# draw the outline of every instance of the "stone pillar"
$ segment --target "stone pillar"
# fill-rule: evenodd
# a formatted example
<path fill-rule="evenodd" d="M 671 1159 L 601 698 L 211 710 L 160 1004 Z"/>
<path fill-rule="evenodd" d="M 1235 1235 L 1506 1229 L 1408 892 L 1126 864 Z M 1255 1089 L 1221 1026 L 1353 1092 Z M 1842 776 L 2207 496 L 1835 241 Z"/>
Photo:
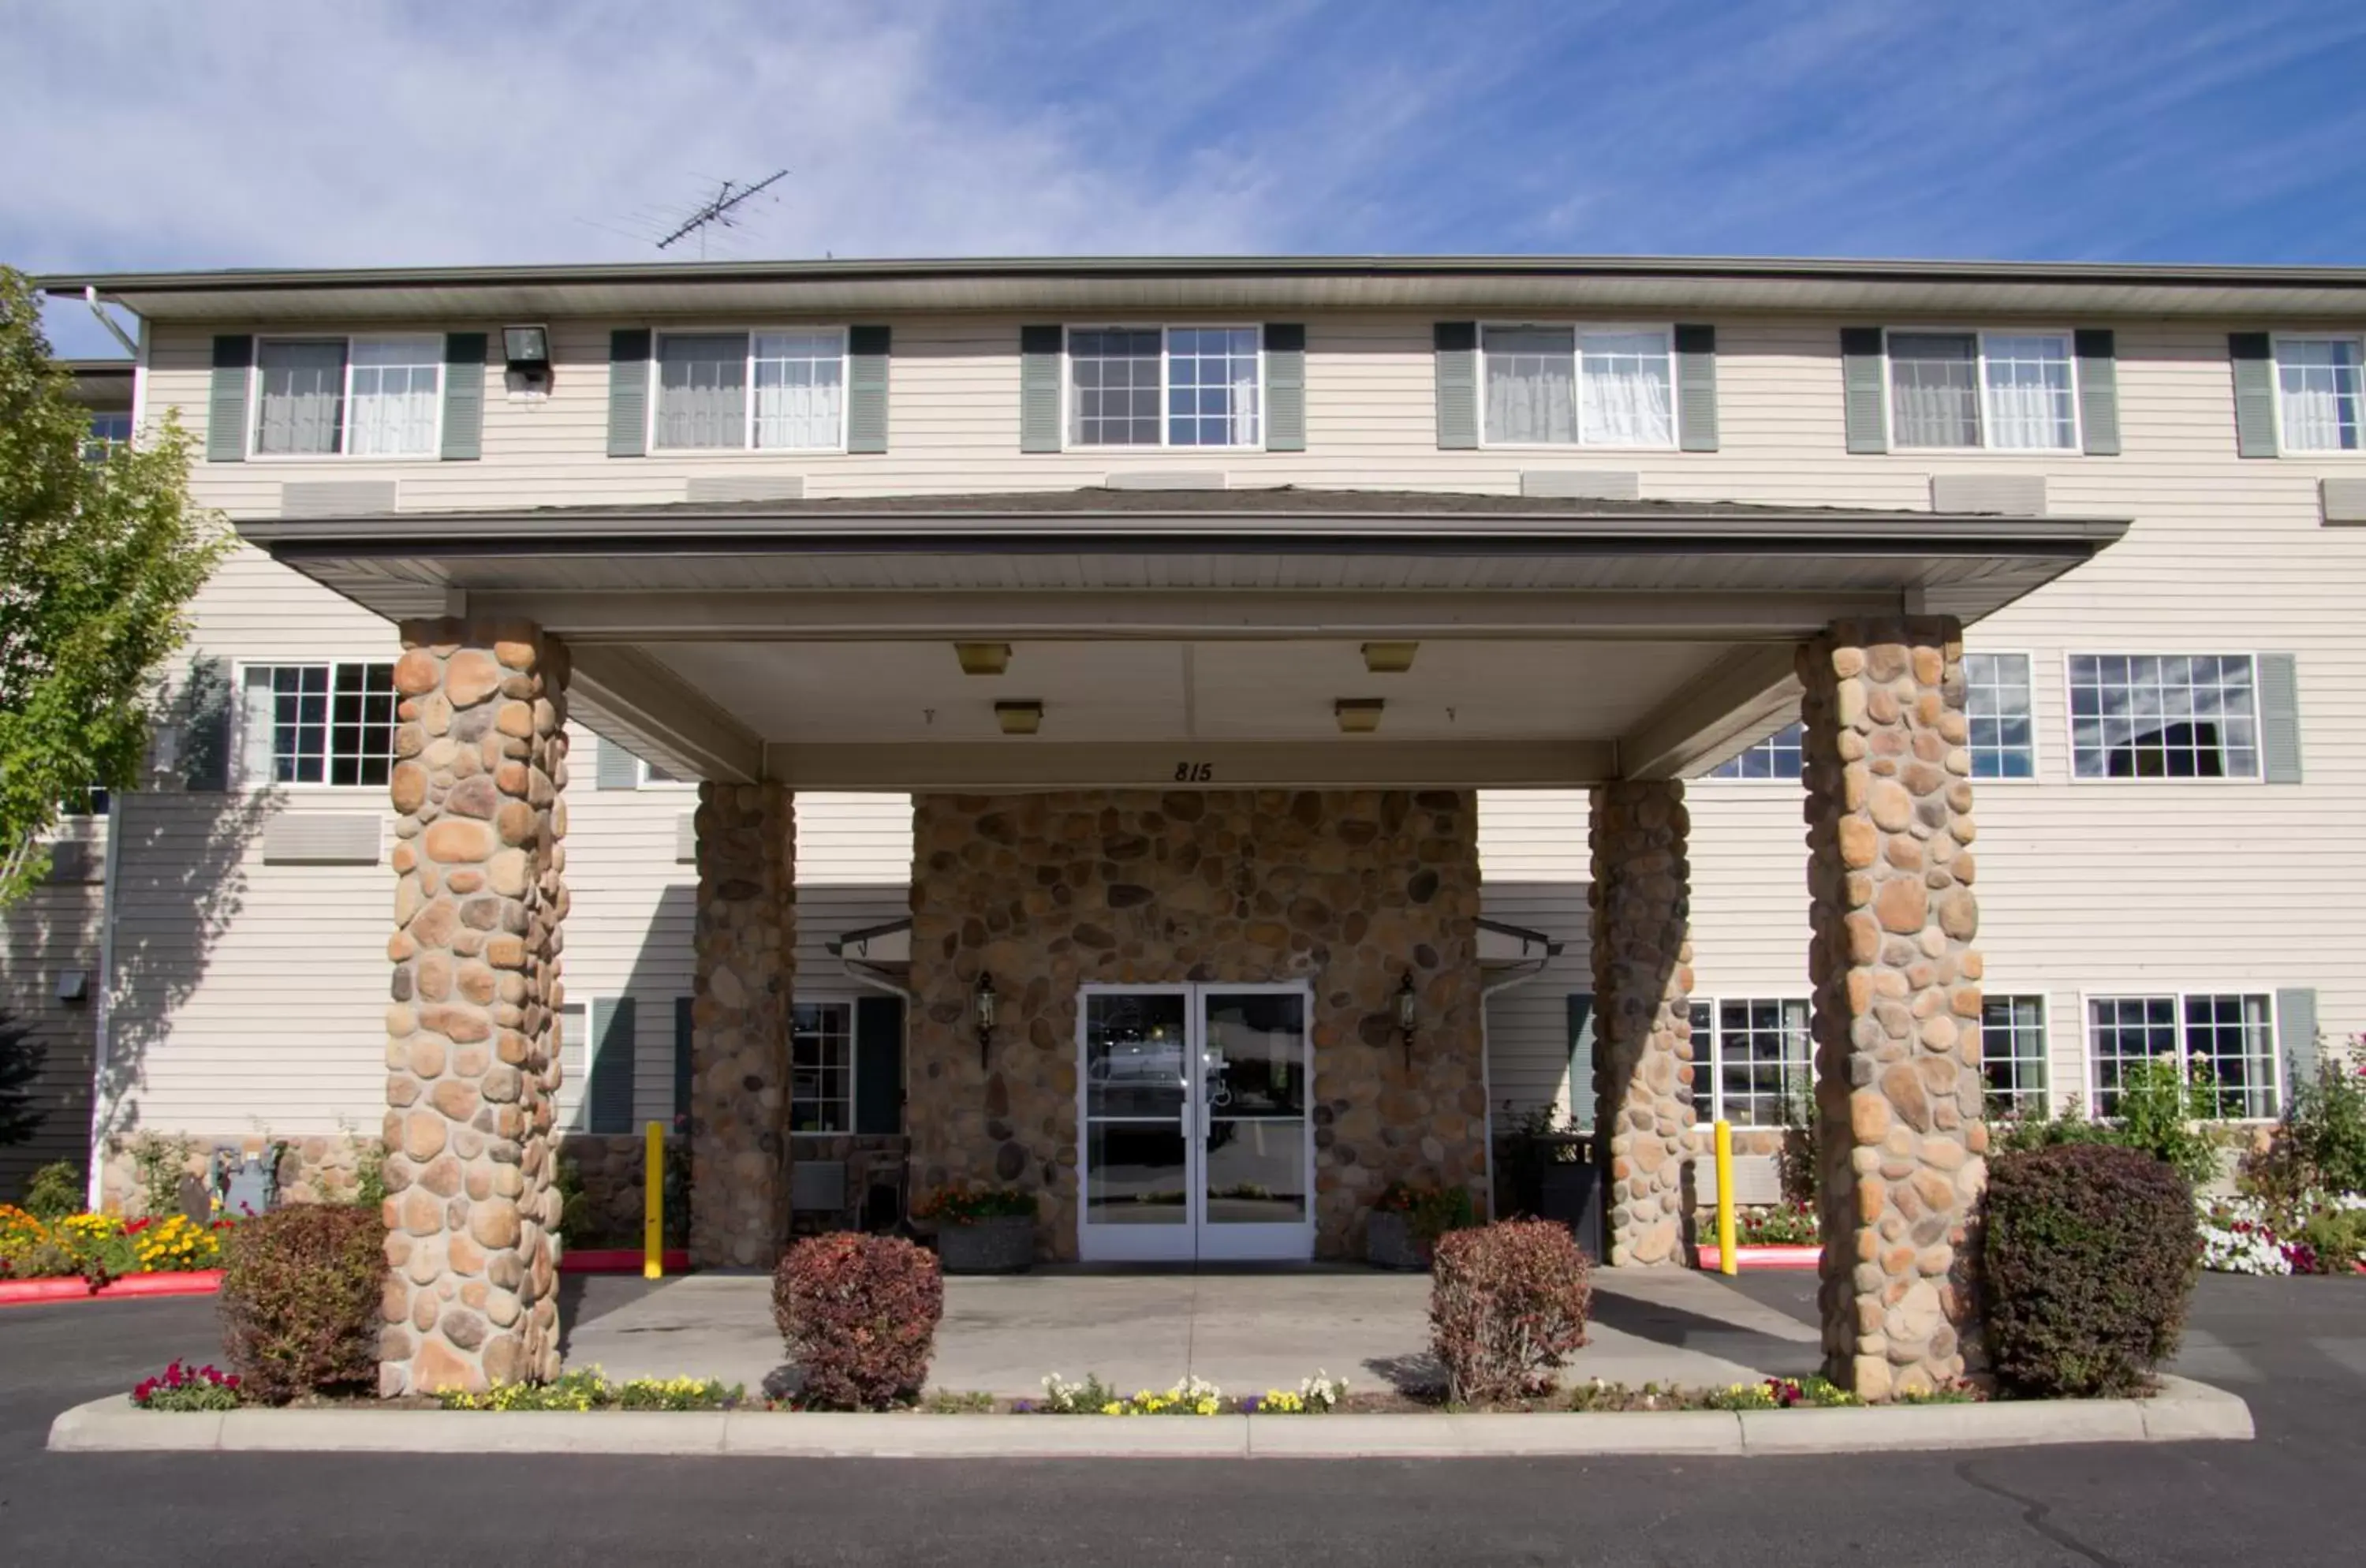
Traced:
<path fill-rule="evenodd" d="M 550 1133 L 558 1078 L 561 923 L 565 915 L 566 649 L 534 627 L 445 621 L 404 622 L 394 681 L 400 698 L 390 790 L 396 820 L 392 999 L 388 1009 L 387 1213 L 389 1272 L 380 1347 L 380 1391 L 385 1396 L 547 1378 L 558 1371 L 558 1328 L 551 1238 L 559 1213 Z"/>
<path fill-rule="evenodd" d="M 1821 1292 L 1827 1374 L 1872 1401 L 1931 1388 L 1978 1370 L 1967 1228 L 1984 1182 L 1987 1142 L 1980 1069 L 1981 962 L 1971 945 L 1977 928 L 1972 807 L 1958 623 L 1949 617 L 1838 623 L 1799 652 L 1804 701 L 1821 1216 L 1824 1237 Z"/>
<path fill-rule="evenodd" d="M 691 1256 L 694 1267 L 772 1267 L 779 1259 L 787 1226 L 786 1145 L 790 1058 L 789 1033 L 794 981 L 794 831 L 793 796 L 781 784 L 702 784 L 696 818 L 698 883 L 693 1044 Z"/>
<path fill-rule="evenodd" d="M 1692 984 L 1686 813 L 1682 782 L 1622 782 L 1594 787 L 1589 802 L 1591 942 L 1596 1018 L 1596 1127 L 1610 1136 L 1605 1210 L 1609 1261 L 1616 1266 L 1683 1264 L 1683 1161 L 1692 1148 L 1691 1053 L 1688 1000 Z"/>

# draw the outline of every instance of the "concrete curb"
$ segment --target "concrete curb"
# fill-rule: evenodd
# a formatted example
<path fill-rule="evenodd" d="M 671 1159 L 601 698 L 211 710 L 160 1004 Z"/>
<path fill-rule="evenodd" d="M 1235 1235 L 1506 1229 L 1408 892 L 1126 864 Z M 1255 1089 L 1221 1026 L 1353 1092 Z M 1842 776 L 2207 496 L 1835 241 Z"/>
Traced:
<path fill-rule="evenodd" d="M 0 1306 L 54 1303 L 60 1302 L 217 1294 L 223 1275 L 220 1269 L 190 1271 L 165 1271 L 120 1276 L 94 1292 L 81 1276 L 0 1281 Z"/>
<path fill-rule="evenodd" d="M 447 1454 L 603 1453 L 799 1457 L 1080 1458 L 1085 1457 L 1313 1458 L 1613 1455 L 1752 1456 L 2038 1446 L 2082 1443 L 2251 1439 L 2255 1429 L 2241 1398 L 2191 1381 L 2164 1376 L 2159 1393 L 2148 1401 L 2058 1401 L 1795 1411 L 1366 1415 L 1144 1418 L 769 1413 L 493 1413 L 358 1409 L 244 1410 L 215 1414 L 143 1413 L 119 1395 L 75 1406 L 55 1418 L 47 1445 L 53 1451 L 417 1452 Z"/>

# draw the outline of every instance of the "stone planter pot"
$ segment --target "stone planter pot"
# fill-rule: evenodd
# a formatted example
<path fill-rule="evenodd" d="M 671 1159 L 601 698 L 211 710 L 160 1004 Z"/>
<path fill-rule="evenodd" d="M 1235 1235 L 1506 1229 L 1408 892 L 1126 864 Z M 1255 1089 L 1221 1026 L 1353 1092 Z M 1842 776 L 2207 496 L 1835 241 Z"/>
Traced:
<path fill-rule="evenodd" d="M 941 1221 L 937 1231 L 937 1247 L 941 1270 L 949 1274 L 991 1274 L 1026 1271 L 1035 1258 L 1035 1216 L 1022 1214 L 985 1217 L 965 1222 Z"/>
<path fill-rule="evenodd" d="M 1431 1246 L 1415 1235 L 1410 1217 L 1401 1213 L 1376 1210 L 1369 1213 L 1367 1226 L 1367 1260 L 1375 1267 L 1403 1270 L 1427 1270 L 1432 1264 Z"/>

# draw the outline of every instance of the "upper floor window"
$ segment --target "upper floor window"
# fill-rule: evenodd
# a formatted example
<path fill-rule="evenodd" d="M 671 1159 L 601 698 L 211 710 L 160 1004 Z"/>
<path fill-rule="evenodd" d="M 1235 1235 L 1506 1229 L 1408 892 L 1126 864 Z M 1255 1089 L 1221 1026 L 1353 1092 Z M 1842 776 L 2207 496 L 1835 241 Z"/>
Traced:
<path fill-rule="evenodd" d="M 1252 326 L 1200 326 L 1196 327 L 1071 329 L 1068 333 L 1069 443 L 1077 446 L 1256 447 L 1262 442 L 1262 332 Z"/>
<path fill-rule="evenodd" d="M 247 666 L 243 671 L 241 710 L 242 775 L 248 784 L 386 785 L 392 765 L 397 700 L 390 661 L 338 661 Z"/>
<path fill-rule="evenodd" d="M 735 333 L 659 333 L 655 349 L 658 369 L 652 447 L 660 450 L 838 450 L 845 446 L 845 333 L 839 328 Z"/>
<path fill-rule="evenodd" d="M 2073 654 L 2068 668 L 2074 778 L 2257 778 L 2260 772 L 2253 660 L 2247 655 L 2138 656 Z"/>
<path fill-rule="evenodd" d="M 1714 779 L 1798 780 L 1803 770 L 1804 724 L 1794 722 L 1724 762 L 1705 776 Z"/>
<path fill-rule="evenodd" d="M 1808 1000 L 1795 998 L 1691 1001 L 1689 1014 L 1695 1071 L 1693 1100 L 1696 1122 L 1706 1123 L 1722 1120 L 1738 1126 L 1781 1127 L 1790 1124 L 1793 1102 L 1812 1092 Z"/>
<path fill-rule="evenodd" d="M 421 457 L 435 454 L 439 438 L 443 342 L 434 335 L 263 340 L 258 344 L 254 452 L 265 456 Z"/>
<path fill-rule="evenodd" d="M 2074 450 L 2079 444 L 2071 335 L 2066 333 L 1892 332 L 1887 334 L 1894 446 L 1899 448 Z"/>
<path fill-rule="evenodd" d="M 1672 334 L 1666 328 L 1593 328 L 1487 325 L 1481 330 L 1485 440 L 1491 445 L 1572 445 L 1624 447 L 1673 447 L 1676 441 Z"/>
<path fill-rule="evenodd" d="M 2205 1070 L 2217 1096 L 2220 1116 L 2265 1120 L 2278 1114 L 2278 1093 L 2274 1021 L 2270 998 L 2266 993 L 2167 994 L 2098 997 L 2089 999 L 2090 1051 L 2098 1111 L 2103 1115 L 2115 1115 L 2125 1072 L 2133 1065 L 2154 1059 L 2168 1059 L 2188 1077 Z"/>
<path fill-rule="evenodd" d="M 2279 337 L 2275 342 L 2280 446 L 2288 451 L 2355 451 L 2360 448 L 2360 342 L 2349 337 Z"/>
<path fill-rule="evenodd" d="M 2022 654 L 1966 653 L 1963 658 L 1969 753 L 1975 778 L 2028 779 L 2034 774 L 2034 723 L 2029 656 Z"/>

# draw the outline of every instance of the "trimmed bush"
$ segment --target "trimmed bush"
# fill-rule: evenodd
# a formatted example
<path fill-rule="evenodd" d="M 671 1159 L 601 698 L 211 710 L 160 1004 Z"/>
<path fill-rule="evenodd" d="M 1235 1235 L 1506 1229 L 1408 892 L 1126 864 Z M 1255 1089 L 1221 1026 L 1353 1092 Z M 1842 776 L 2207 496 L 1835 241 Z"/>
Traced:
<path fill-rule="evenodd" d="M 220 1303 L 226 1353 L 242 1379 L 241 1393 L 261 1404 L 282 1404 L 304 1394 L 375 1389 L 377 1376 L 378 1338 L 386 1273 L 385 1228 L 378 1212 L 341 1205 L 290 1205 L 242 1222 L 228 1232 Z"/>
<path fill-rule="evenodd" d="M 930 1252 L 899 1238 L 836 1232 L 798 1242 L 783 1258 L 776 1273 L 773 1308 L 790 1358 L 805 1373 L 801 1405 L 827 1409 L 881 1409 L 915 1401 L 925 1382 L 935 1331 L 942 1314 L 942 1282 L 937 1260 Z"/>
<path fill-rule="evenodd" d="M 1436 1242 L 1430 1316 L 1433 1351 L 1448 1373 L 1449 1400 L 1473 1405 L 1508 1402 L 1549 1392 L 1567 1356 L 1584 1343 L 1590 1289 L 1588 1261 L 1564 1225 L 1549 1221 L 1511 1221 L 1446 1234 Z"/>
<path fill-rule="evenodd" d="M 2101 1145 L 2066 1145 L 1999 1154 L 1990 1166 L 1981 1248 L 1989 1348 L 1998 1378 L 2011 1392 L 2040 1396 L 2113 1396 L 2148 1388 L 2156 1367 L 2175 1351 L 2199 1268 L 2200 1241 L 2191 1185 L 2172 1167 L 2141 1150 Z"/>

